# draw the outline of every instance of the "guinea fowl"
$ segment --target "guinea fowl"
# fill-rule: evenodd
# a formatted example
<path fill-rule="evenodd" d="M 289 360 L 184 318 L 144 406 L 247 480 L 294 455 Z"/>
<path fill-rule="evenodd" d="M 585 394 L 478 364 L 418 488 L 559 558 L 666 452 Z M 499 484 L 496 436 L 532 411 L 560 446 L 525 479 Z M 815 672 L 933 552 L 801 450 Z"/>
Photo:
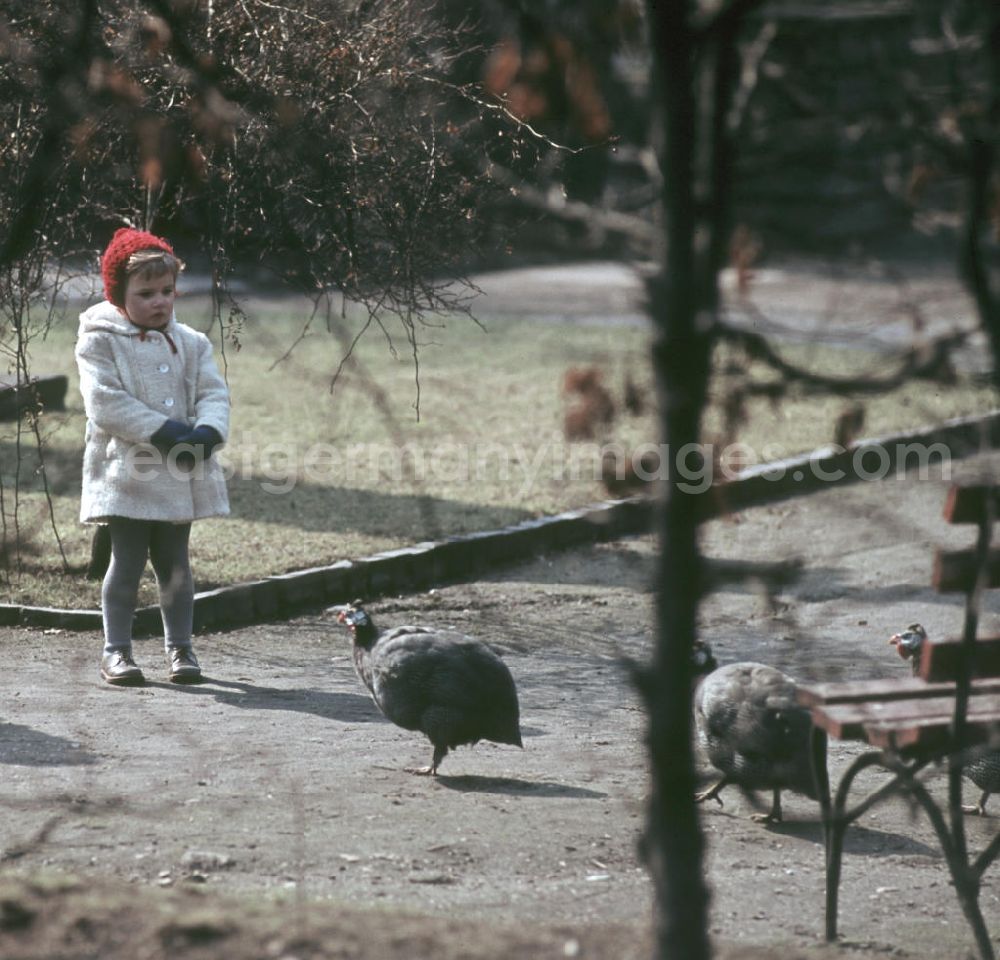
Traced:
<path fill-rule="evenodd" d="M 984 816 L 986 803 L 991 793 L 1000 792 L 1000 750 L 984 752 L 963 765 L 963 774 L 983 791 L 977 804 L 962 806 L 963 812 Z M 891 637 L 889 643 L 893 645 L 902 658 L 910 660 L 914 676 L 919 673 L 921 648 L 928 637 L 925 630 L 918 622 L 908 626 L 906 630 Z"/>
<path fill-rule="evenodd" d="M 772 789 L 772 806 L 768 813 L 751 815 L 755 821 L 771 823 L 782 821 L 781 790 L 790 789 L 816 800 L 817 794 L 811 770 L 809 745 L 811 721 L 808 711 L 796 704 L 794 680 L 776 668 L 750 661 L 733 663 L 714 669 L 715 661 L 706 645 L 699 641 L 695 650 L 696 664 L 703 663 L 702 672 L 707 672 L 695 690 L 694 698 L 696 733 L 709 762 L 723 775 L 712 787 L 694 796 L 697 803 L 714 798 L 722 805 L 719 793 L 730 783 L 745 790 Z"/>
<path fill-rule="evenodd" d="M 399 727 L 424 733 L 434 746 L 431 765 L 410 772 L 435 775 L 449 749 L 483 740 L 522 746 L 519 722 L 519 705 L 514 681 L 505 663 L 484 643 L 454 631 L 402 625 L 380 633 L 367 613 L 355 603 L 338 612 L 338 622 L 347 626 L 351 635 L 355 670 L 384 716 Z"/>

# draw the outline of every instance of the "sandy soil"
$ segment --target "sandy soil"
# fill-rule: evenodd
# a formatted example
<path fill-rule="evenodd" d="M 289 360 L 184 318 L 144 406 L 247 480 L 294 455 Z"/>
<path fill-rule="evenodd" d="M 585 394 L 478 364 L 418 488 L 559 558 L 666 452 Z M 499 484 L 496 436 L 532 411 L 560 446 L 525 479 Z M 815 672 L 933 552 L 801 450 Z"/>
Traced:
<path fill-rule="evenodd" d="M 651 648 L 651 542 L 639 539 L 543 557 L 480 581 L 370 604 L 383 626 L 412 621 L 460 628 L 496 646 L 519 683 L 525 750 L 484 744 L 450 754 L 436 779 L 413 776 L 402 768 L 430 761 L 429 743 L 384 721 L 353 674 L 344 633 L 329 612 L 200 638 L 198 648 L 210 680 L 192 688 L 167 684 L 156 641 L 136 643 L 150 683 L 142 689 L 113 689 L 98 681 L 98 635 L 15 629 L 0 632 L 6 670 L 0 676 L 0 956 L 7 958 L 207 958 L 554 957 L 627 958 L 648 956 L 652 892 L 637 853 L 647 787 L 642 714 L 619 657 L 645 658 Z M 900 675 L 908 670 L 885 642 L 892 632 L 917 619 L 934 635 L 959 630 L 962 607 L 928 589 L 933 546 L 968 543 L 969 531 L 947 527 L 939 517 L 946 485 L 938 478 L 891 480 L 830 491 L 714 523 L 705 529 L 704 550 L 714 558 L 766 561 L 797 555 L 805 564 L 802 578 L 772 602 L 751 582 L 727 585 L 704 604 L 703 631 L 721 662 L 753 658 L 777 665 L 805 681 Z M 712 934 L 721 956 L 822 957 L 823 852 L 817 806 L 804 797 L 785 795 L 785 823 L 767 828 L 751 821 L 749 799 L 729 790 L 723 807 L 703 807 Z M 874 808 L 848 836 L 842 899 L 843 944 L 828 955 L 867 954 L 911 958 L 962 958 L 973 946 L 928 823 L 897 798 Z M 1000 947 L 1000 865 L 994 864 L 983 883 L 982 906 Z M 998 830 L 1000 798 L 994 798 L 992 817 L 968 819 L 970 844 L 979 850 Z M 829 760 L 834 778 L 858 749 L 835 743 Z M 996 629 L 998 606 L 990 599 L 982 629 Z M 932 791 L 944 795 L 940 773 L 930 776 Z"/>

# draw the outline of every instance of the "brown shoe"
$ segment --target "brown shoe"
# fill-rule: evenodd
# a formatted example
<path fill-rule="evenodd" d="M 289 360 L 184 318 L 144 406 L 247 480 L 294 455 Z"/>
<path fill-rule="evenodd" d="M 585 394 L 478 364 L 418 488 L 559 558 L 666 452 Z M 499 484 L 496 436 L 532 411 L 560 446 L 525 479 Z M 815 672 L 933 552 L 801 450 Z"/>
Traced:
<path fill-rule="evenodd" d="M 134 661 L 130 650 L 115 650 L 102 656 L 100 671 L 101 678 L 109 684 L 123 686 L 139 686 L 144 684 L 145 680 L 143 673 Z"/>
<path fill-rule="evenodd" d="M 166 652 L 169 670 L 169 681 L 176 683 L 196 683 L 201 681 L 202 675 L 200 667 L 192 649 L 186 646 L 170 647 Z"/>

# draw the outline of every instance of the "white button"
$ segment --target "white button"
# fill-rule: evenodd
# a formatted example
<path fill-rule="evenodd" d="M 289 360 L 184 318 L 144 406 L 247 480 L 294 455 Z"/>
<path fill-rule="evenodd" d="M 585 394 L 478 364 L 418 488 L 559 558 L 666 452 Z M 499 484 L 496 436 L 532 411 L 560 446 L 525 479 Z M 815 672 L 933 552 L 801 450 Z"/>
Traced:
<path fill-rule="evenodd" d="M 160 364 L 158 368 L 160 373 L 165 373 L 169 371 L 169 365 L 164 363 L 165 364 Z"/>
<path fill-rule="evenodd" d="M 168 397 L 163 401 L 165 406 L 169 408 L 174 405 L 174 399 Z"/>

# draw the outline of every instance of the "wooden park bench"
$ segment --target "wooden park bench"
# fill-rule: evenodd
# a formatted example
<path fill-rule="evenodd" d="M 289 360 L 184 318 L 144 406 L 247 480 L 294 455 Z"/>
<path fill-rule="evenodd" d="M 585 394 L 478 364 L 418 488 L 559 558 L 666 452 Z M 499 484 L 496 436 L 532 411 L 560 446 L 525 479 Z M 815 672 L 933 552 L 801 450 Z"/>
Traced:
<path fill-rule="evenodd" d="M 1000 829 L 986 848 L 973 857 L 967 848 L 962 807 L 962 766 L 973 751 L 1000 748 L 1000 637 L 977 638 L 979 591 L 1000 585 L 1000 551 L 990 550 L 990 534 L 1000 506 L 1000 488 L 980 486 L 953 486 L 946 502 L 945 517 L 950 523 L 977 523 L 979 533 L 976 548 L 953 552 L 937 551 L 933 583 L 938 591 L 966 593 L 965 627 L 961 638 L 924 642 L 918 675 L 898 679 L 823 684 L 801 687 L 798 700 L 810 709 L 813 721 L 812 760 L 820 800 L 826 845 L 826 940 L 835 940 L 844 837 L 848 826 L 881 800 L 896 793 L 908 793 L 925 812 L 936 832 L 963 910 L 971 926 L 982 960 L 994 960 L 995 955 L 979 904 L 981 876 L 1000 853 Z M 827 771 L 827 738 L 861 741 L 873 748 L 850 763 L 832 796 Z M 945 812 L 917 776 L 929 765 L 943 761 L 948 762 L 948 804 Z M 850 789 L 859 773 L 874 766 L 889 771 L 891 778 L 850 807 Z"/>
<path fill-rule="evenodd" d="M 55 375 L 33 376 L 27 384 L 9 376 L 3 375 L 0 379 L 0 420 L 16 420 L 26 408 L 40 406 L 46 410 L 65 410 L 65 399 L 68 387 L 68 378 L 64 375 Z"/>

